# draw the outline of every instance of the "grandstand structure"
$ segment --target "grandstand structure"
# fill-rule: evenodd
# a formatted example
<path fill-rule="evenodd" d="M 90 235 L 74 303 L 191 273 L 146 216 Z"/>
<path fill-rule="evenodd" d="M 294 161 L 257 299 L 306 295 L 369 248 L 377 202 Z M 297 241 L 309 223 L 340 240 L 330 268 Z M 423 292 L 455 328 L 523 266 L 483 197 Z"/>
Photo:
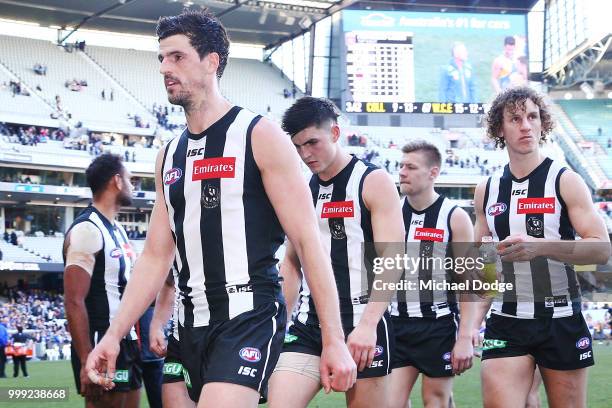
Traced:
<path fill-rule="evenodd" d="M 84 29 L 152 35 L 158 16 L 178 13 L 185 2 L 149 1 L 150 7 L 141 7 L 137 0 L 116 2 L 116 8 L 100 16 L 98 3 L 52 0 L 1 2 L 0 18 L 23 21 L 32 20 L 46 26 L 58 27 L 55 41 L 0 34 L 0 233 L 20 232 L 19 245 L 0 241 L 2 271 L 62 271 L 61 236 L 78 213 L 92 199 L 83 174 L 93 156 L 107 151 L 124 156 L 136 186 L 133 207 L 123 209 L 118 220 L 137 237 L 146 231 L 154 198 L 154 160 L 160 148 L 184 128 L 184 112 L 168 103 L 155 51 L 124 48 L 118 44 L 97 45 L 73 43 L 80 33 L 71 29 L 80 20 Z M 315 0 L 307 2 L 277 1 L 245 2 L 202 0 L 189 3 L 209 6 L 222 20 L 234 41 L 253 44 L 261 48 L 261 59 L 231 57 L 219 86 L 230 101 L 275 120 L 303 93 L 329 97 L 342 106 L 338 93 L 344 83 L 335 75 L 342 10 L 375 10 L 441 11 L 436 1 L 388 2 Z M 427 139 L 438 146 L 443 155 L 443 167 L 437 189 L 473 213 L 473 191 L 480 180 L 501 169 L 508 159 L 504 151 L 496 150 L 484 134 L 482 113 L 443 114 L 429 113 L 398 114 L 345 112 L 342 141 L 353 154 L 369 159 L 397 178 L 402 145 L 411 139 Z M 585 178 L 603 213 L 612 210 L 612 101 L 608 82 L 600 80 L 603 74 L 610 76 L 610 53 L 605 50 L 589 72 L 597 73 L 597 78 L 581 78 L 582 82 L 550 82 L 550 100 L 559 124 L 545 150 L 547 155 L 565 161 Z M 445 11 L 526 15 L 537 1 L 522 0 L 503 10 L 495 1 L 457 1 L 454 8 L 444 5 Z M 308 43 L 302 56 L 306 62 L 296 68 L 295 53 L 287 57 L 287 49 L 295 46 Z M 558 64 L 551 62 L 549 71 L 532 72 L 532 79 L 554 78 Z M 579 86 L 586 80 L 596 90 L 588 100 Z M 571 63 L 574 49 L 561 56 Z M 327 84 L 322 91 L 312 88 L 318 82 Z M 36 72 L 37 65 L 44 65 L 45 75 Z M 138 251 L 142 248 L 142 239 L 134 239 Z M 603 38 L 592 46 L 602 47 Z M 595 86 L 597 79 L 605 86 Z"/>

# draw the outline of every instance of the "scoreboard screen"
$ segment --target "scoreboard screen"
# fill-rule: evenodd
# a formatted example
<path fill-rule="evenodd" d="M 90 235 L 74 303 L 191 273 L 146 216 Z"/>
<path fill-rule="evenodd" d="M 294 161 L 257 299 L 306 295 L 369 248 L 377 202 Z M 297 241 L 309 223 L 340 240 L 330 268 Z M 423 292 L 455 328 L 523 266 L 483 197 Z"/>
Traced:
<path fill-rule="evenodd" d="M 349 113 L 414 113 L 437 114 L 485 114 L 488 110 L 488 104 L 476 103 L 467 104 L 457 103 L 423 102 L 407 102 L 403 103 L 393 102 L 365 102 L 347 101 L 345 104 L 345 111 Z"/>
<path fill-rule="evenodd" d="M 497 92 L 509 86 L 526 84 L 528 76 L 526 25 L 526 15 L 493 14 L 439 13 L 390 11 L 347 10 L 342 13 L 343 33 L 341 59 L 344 67 L 342 93 L 343 106 L 347 112 L 387 113 L 482 113 Z"/>

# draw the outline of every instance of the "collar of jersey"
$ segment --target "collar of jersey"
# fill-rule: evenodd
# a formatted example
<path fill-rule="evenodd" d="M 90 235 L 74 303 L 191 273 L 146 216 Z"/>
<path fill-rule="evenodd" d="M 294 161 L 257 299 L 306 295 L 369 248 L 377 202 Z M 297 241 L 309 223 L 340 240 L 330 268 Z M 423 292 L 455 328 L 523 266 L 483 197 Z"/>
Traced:
<path fill-rule="evenodd" d="M 505 167 L 503 176 L 506 177 L 510 177 L 514 182 L 521 183 L 527 180 L 543 168 L 548 166 L 552 160 L 548 157 L 546 157 L 541 163 L 526 176 L 520 179 L 515 177 L 511 172 L 508 163 Z"/>
<path fill-rule="evenodd" d="M 333 177 L 326 181 L 321 180 L 316 174 L 319 184 L 326 187 L 331 185 L 332 184 L 346 172 L 351 171 L 358 159 L 353 155 L 351 154 L 352 157 L 348 164 L 334 176 Z"/>
<path fill-rule="evenodd" d="M 223 125 L 227 124 L 230 118 L 235 117 L 234 112 L 236 115 L 241 108 L 238 106 L 232 106 L 224 115 L 202 132 L 198 134 L 192 134 L 187 127 L 186 129 L 187 133 L 187 138 L 195 140 L 199 140 L 209 134 L 215 129 Z"/>
<path fill-rule="evenodd" d="M 409 202 L 406 196 L 405 201 L 409 208 L 412 213 L 420 215 L 425 213 L 435 206 L 445 198 L 442 194 L 439 194 L 439 196 L 434 202 L 424 209 L 422 210 L 417 210 L 412 207 Z"/>

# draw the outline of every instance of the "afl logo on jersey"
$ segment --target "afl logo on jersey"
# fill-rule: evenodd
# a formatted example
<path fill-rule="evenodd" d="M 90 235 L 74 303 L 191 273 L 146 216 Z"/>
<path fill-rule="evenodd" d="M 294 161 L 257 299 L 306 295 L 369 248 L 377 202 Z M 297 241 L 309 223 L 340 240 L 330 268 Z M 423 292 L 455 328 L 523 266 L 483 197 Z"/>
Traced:
<path fill-rule="evenodd" d="M 384 348 L 382 346 L 378 345 L 377 344 L 375 348 L 375 352 L 374 356 L 376 357 L 381 355 L 382 353 L 383 355 Z"/>
<path fill-rule="evenodd" d="M 116 259 L 121 257 L 122 255 L 122 253 L 121 248 L 117 247 L 110 251 L 110 257 Z"/>
<path fill-rule="evenodd" d="M 208 209 L 212 209 L 218 207 L 220 202 L 220 194 L 219 187 L 211 183 L 207 183 L 204 187 L 202 191 L 201 201 L 203 206 Z"/>
<path fill-rule="evenodd" d="M 258 348 L 249 347 L 245 347 L 240 350 L 239 355 L 243 360 L 250 362 L 256 362 L 260 361 L 261 357 L 261 353 Z"/>
<path fill-rule="evenodd" d="M 590 345 L 590 339 L 587 337 L 581 337 L 576 343 L 576 347 L 583 350 L 589 347 Z"/>
<path fill-rule="evenodd" d="M 451 354 L 450 352 L 446 352 L 443 356 L 443 360 L 447 361 L 451 361 Z"/>
<path fill-rule="evenodd" d="M 507 205 L 504 203 L 495 203 L 488 207 L 487 214 L 490 216 L 495 217 L 504 213 L 507 209 Z"/>
<path fill-rule="evenodd" d="M 173 168 L 165 172 L 163 179 L 164 184 L 166 185 L 170 185 L 174 183 L 180 179 L 182 175 L 182 172 L 180 168 Z"/>

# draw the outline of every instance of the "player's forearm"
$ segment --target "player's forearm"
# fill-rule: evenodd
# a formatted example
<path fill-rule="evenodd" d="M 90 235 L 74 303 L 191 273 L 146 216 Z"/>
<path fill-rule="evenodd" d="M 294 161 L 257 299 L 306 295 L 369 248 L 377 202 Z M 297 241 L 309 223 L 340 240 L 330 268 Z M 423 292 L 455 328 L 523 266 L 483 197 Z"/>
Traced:
<path fill-rule="evenodd" d="M 473 312 L 472 325 L 473 323 L 472 329 L 480 329 L 482 323 L 491 306 L 493 300 L 491 297 L 486 299 L 482 299 L 474 303 L 474 308 Z"/>
<path fill-rule="evenodd" d="M 360 320 L 359 323 L 360 326 L 366 326 L 370 328 L 376 328 L 381 318 L 388 309 L 389 302 L 369 301 L 365 308 Z"/>
<path fill-rule="evenodd" d="M 478 304 L 473 300 L 469 300 L 466 298 L 470 295 L 462 296 L 463 300 L 459 302 L 460 308 L 460 312 L 461 316 L 458 333 L 458 337 L 471 338 L 472 332 L 476 327 L 480 327 L 480 323 L 485 315 L 480 316 L 480 320 L 476 323 L 477 316 L 479 312 Z M 486 310 L 484 313 L 486 314 Z"/>
<path fill-rule="evenodd" d="M 598 264 L 602 265 L 607 263 L 611 254 L 611 250 L 610 243 L 600 238 L 585 238 L 578 241 L 552 241 L 548 240 L 542 243 L 536 243 L 540 248 L 542 255 L 558 261 L 573 264 Z"/>
<path fill-rule="evenodd" d="M 155 298 L 161 287 L 168 272 L 171 262 L 165 263 L 157 257 L 143 253 L 136 263 L 133 273 L 128 283 L 120 304 L 118 313 L 112 321 L 107 334 L 118 340 L 125 336 L 134 324 L 141 316 Z"/>
<path fill-rule="evenodd" d="M 174 286 L 164 284 L 157 297 L 153 314 L 150 326 L 153 327 L 160 328 L 164 327 L 171 317 L 172 313 L 173 304 L 175 297 L 175 290 Z"/>
<path fill-rule="evenodd" d="M 301 274 L 293 264 L 289 264 L 286 260 L 281 267 L 280 273 L 283 278 L 282 289 L 284 298 L 286 302 L 289 321 L 291 318 L 291 314 L 295 307 L 298 299 L 301 280 Z"/>
<path fill-rule="evenodd" d="M 331 266 L 325 255 L 318 239 L 313 237 L 315 239 L 308 240 L 304 240 L 304 242 L 294 243 L 296 251 L 303 267 L 308 286 L 313 297 L 320 323 L 323 343 L 327 343 L 333 339 L 339 339 L 344 343 L 344 335 L 341 324 L 338 294 L 336 284 Z"/>
<path fill-rule="evenodd" d="M 84 300 L 68 299 L 65 302 L 65 308 L 68 325 L 74 347 L 80 360 L 84 362 L 91 351 L 93 347 L 90 340 L 89 331 L 89 318 Z"/>

